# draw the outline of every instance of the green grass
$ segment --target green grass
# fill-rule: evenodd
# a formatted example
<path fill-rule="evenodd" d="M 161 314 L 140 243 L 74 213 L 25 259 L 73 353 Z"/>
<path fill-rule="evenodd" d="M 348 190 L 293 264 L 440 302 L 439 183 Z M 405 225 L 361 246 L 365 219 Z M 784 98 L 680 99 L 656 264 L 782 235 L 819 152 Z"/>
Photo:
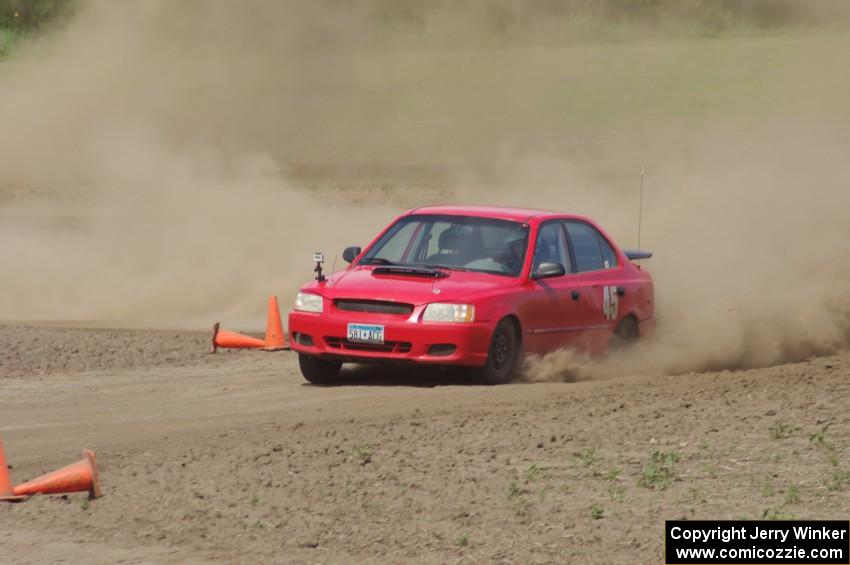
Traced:
<path fill-rule="evenodd" d="M 12 29 L 0 27 L 0 61 L 6 59 L 23 36 L 22 32 Z"/>
<path fill-rule="evenodd" d="M 581 157 L 584 151 L 604 150 L 613 131 L 624 140 L 667 132 L 690 132 L 692 128 L 711 128 L 735 123 L 741 128 L 775 123 L 793 116 L 795 120 L 828 116 L 831 121 L 850 125 L 845 55 L 847 34 L 797 34 L 733 37 L 721 39 L 689 38 L 566 46 L 493 48 L 356 50 L 350 55 L 356 74 L 347 88 L 328 95 L 327 104 L 351 110 L 333 113 L 338 127 L 347 131 L 374 131 L 369 148 L 387 162 L 407 162 L 414 153 L 427 160 L 431 147 L 443 146 L 445 151 L 459 150 L 466 160 L 491 160 L 505 138 L 524 153 Z M 392 130 L 375 129 L 373 116 L 392 116 Z M 331 160 L 335 157 L 322 147 L 320 157 Z M 305 147 L 299 151 L 319 151 Z"/>
<path fill-rule="evenodd" d="M 498 106 L 498 115 L 535 121 L 544 118 L 554 127 L 567 125 L 582 126 L 675 118 L 709 120 L 715 116 L 738 115 L 750 117 L 776 113 L 795 107 L 811 93 L 812 81 L 827 67 L 838 68 L 844 38 L 831 36 L 782 35 L 763 37 L 738 37 L 721 40 L 689 39 L 586 46 L 479 50 L 371 53 L 360 68 L 369 82 L 386 80 L 394 85 L 392 100 L 375 100 L 382 104 L 389 101 L 393 115 L 439 116 L 461 107 L 474 116 L 493 116 Z M 842 97 L 836 91 L 824 101 L 838 111 L 842 108 Z M 810 64 L 814 57 L 820 65 Z"/>

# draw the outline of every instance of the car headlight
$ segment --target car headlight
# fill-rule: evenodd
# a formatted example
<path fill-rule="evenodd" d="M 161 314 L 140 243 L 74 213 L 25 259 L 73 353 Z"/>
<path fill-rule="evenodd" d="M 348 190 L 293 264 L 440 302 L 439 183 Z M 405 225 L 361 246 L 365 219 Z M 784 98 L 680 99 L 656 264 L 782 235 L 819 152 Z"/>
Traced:
<path fill-rule="evenodd" d="M 434 322 L 453 322 L 468 323 L 474 321 L 475 313 L 475 305 L 467 304 L 432 303 L 427 306 L 423 315 L 423 321 Z"/>
<path fill-rule="evenodd" d="M 293 308 L 297 311 L 320 313 L 323 312 L 323 300 L 321 296 L 315 294 L 299 292 L 296 296 Z"/>

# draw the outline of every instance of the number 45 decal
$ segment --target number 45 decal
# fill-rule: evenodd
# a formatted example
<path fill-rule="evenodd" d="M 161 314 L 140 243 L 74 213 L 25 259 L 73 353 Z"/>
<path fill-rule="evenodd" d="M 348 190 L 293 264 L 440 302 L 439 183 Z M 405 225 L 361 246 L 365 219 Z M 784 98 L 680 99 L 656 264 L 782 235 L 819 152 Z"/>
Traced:
<path fill-rule="evenodd" d="M 603 314 L 607 320 L 616 320 L 618 312 L 618 294 L 616 286 L 605 286 L 603 289 Z"/>

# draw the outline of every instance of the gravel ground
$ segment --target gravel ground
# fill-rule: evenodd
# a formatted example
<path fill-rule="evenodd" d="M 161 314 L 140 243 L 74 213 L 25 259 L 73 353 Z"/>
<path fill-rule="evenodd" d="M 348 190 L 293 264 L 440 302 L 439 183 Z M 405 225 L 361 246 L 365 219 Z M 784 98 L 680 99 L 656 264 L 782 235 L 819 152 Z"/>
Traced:
<path fill-rule="evenodd" d="M 850 444 L 850 356 L 846 354 L 764 369 L 664 377 L 634 376 L 602 381 L 474 387 L 455 374 L 352 370 L 338 387 L 314 387 L 302 382 L 293 353 L 232 352 L 214 356 L 206 353 L 206 336 L 197 333 L 83 329 L 0 325 L 4 347 L 0 386 L 0 428 L 15 483 L 74 461 L 83 446 L 97 450 L 105 497 L 88 503 L 84 495 L 36 497 L 23 504 L 0 506 L 1 562 L 190 563 L 211 561 L 244 563 L 389 562 L 620 563 L 661 562 L 663 520 L 677 518 L 846 518 L 850 509 L 848 448 Z M 811 441 L 811 435 L 824 430 L 824 442 Z"/>

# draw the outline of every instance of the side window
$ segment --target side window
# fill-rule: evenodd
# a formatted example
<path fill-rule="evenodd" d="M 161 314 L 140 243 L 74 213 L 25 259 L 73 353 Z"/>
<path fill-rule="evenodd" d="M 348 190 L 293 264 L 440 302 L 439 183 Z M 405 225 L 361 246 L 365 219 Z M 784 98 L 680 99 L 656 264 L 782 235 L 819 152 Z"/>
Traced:
<path fill-rule="evenodd" d="M 568 273 L 572 271 L 564 232 L 560 223 L 553 222 L 543 225 L 538 233 L 532 267 L 535 272 L 540 264 L 546 262 L 558 263 L 562 265 Z"/>
<path fill-rule="evenodd" d="M 576 270 L 580 272 L 600 270 L 604 269 L 605 267 L 602 249 L 600 246 L 600 237 L 596 230 L 587 224 L 579 222 L 567 222 L 566 225 L 576 262 Z"/>
<path fill-rule="evenodd" d="M 597 232 L 597 234 L 602 251 L 605 268 L 614 268 L 618 266 L 617 256 L 613 249 L 606 239 L 602 235 Z"/>

